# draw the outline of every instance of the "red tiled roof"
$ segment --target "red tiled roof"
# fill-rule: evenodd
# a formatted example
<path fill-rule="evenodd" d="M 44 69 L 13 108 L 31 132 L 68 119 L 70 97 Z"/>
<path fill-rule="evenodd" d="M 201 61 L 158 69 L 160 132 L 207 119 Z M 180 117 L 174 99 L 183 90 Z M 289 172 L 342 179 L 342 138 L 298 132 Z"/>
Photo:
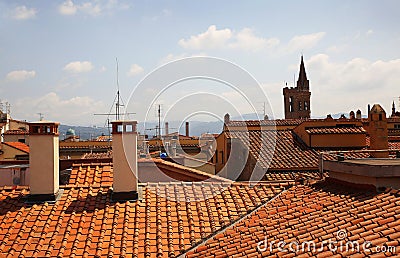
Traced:
<path fill-rule="evenodd" d="M 229 134 L 230 137 L 234 137 L 242 140 L 245 145 L 249 145 L 249 152 L 254 157 L 258 157 L 258 160 L 263 168 L 269 168 L 269 170 L 273 170 L 277 169 L 280 170 L 285 169 L 289 170 L 310 169 L 318 169 L 318 156 L 316 152 L 310 149 L 302 149 L 294 142 L 292 132 L 288 130 L 271 131 L 265 130 L 263 131 L 251 131 L 247 132 L 237 131 L 231 131 Z M 265 142 L 265 147 L 261 149 L 261 145 L 263 138 Z M 273 149 L 274 138 L 276 135 L 276 142 L 275 149 Z M 273 158 L 268 167 L 268 161 L 272 155 Z M 249 138 L 249 144 L 245 144 Z"/>
<path fill-rule="evenodd" d="M 370 192 L 364 192 L 331 183 L 323 183 L 312 186 L 295 186 L 279 195 L 248 216 L 244 218 L 234 225 L 220 232 L 187 253 L 187 257 L 283 257 L 334 257 L 347 257 L 351 255 L 355 257 L 364 257 L 372 255 L 390 256 L 400 252 L 400 214 L 398 208 L 400 204 L 400 190 L 393 190 L 378 194 Z M 369 253 L 363 246 L 367 240 L 371 243 L 370 250 L 377 250 L 376 247 L 392 246 L 396 247 L 395 252 L 375 253 Z M 358 253 L 356 248 L 340 249 L 340 241 L 344 245 L 350 241 L 357 242 L 361 248 Z M 306 248 L 302 249 L 302 244 L 312 241 L 316 246 L 315 250 Z M 328 246 L 328 241 L 336 241 L 333 246 L 338 250 L 332 253 Z M 282 240 L 286 244 L 280 248 L 287 250 L 279 251 L 277 244 Z M 296 251 L 296 244 L 300 245 L 299 250 L 291 253 L 289 247 Z M 267 239 L 267 248 L 263 249 L 265 239 Z M 259 252 L 257 245 L 262 241 Z M 322 249 L 323 241 L 326 241 Z"/>
<path fill-rule="evenodd" d="M 8 130 L 3 134 L 6 135 L 27 135 L 30 133 L 25 130 L 17 129 L 15 130 Z"/>
<path fill-rule="evenodd" d="M 388 135 L 391 136 L 400 136 L 400 129 L 388 129 Z"/>
<path fill-rule="evenodd" d="M 87 164 L 83 163 L 81 164 L 77 164 L 72 167 L 71 173 L 69 179 L 68 185 L 73 186 L 112 186 L 113 178 L 112 167 L 112 163 L 89 163 Z"/>
<path fill-rule="evenodd" d="M 278 119 L 276 120 L 248 120 L 242 121 L 234 120 L 230 121 L 227 125 L 230 127 L 234 127 L 253 126 L 280 126 L 293 126 L 301 124 L 302 122 L 308 120 L 306 119 Z"/>
<path fill-rule="evenodd" d="M 17 149 L 21 151 L 29 154 L 29 146 L 26 145 L 26 144 L 19 142 L 3 142 L 3 144 L 7 145 L 13 148 Z"/>
<path fill-rule="evenodd" d="M 98 153 L 84 153 L 81 158 L 82 159 L 107 159 L 112 158 L 112 150 L 108 150 L 110 151 Z"/>
<path fill-rule="evenodd" d="M 84 146 L 86 145 L 76 145 L 72 146 L 60 145 L 59 148 L 64 150 L 71 149 L 89 149 L 110 149 L 111 147 L 111 145 L 90 145 Z"/>
<path fill-rule="evenodd" d="M 388 120 L 387 121 L 391 123 L 399 122 L 400 124 L 400 117 L 390 117 L 386 119 Z"/>
<path fill-rule="evenodd" d="M 320 179 L 320 172 L 311 170 L 312 171 L 293 171 L 283 172 L 269 171 L 264 175 L 263 180 L 266 181 L 286 181 L 297 180 L 301 178 L 306 179 Z"/>
<path fill-rule="evenodd" d="M 400 150 L 400 142 L 390 142 L 389 140 L 388 145 L 389 143 L 389 149 L 396 150 L 394 149 L 399 150 Z"/>
<path fill-rule="evenodd" d="M 190 183 L 146 184 L 140 186 L 142 190 L 142 199 L 134 202 L 114 203 L 110 198 L 112 191 L 110 187 L 65 187 L 60 200 L 53 204 L 44 203 L 31 205 L 26 203 L 24 199 L 29 193 L 27 188 L 0 187 L 0 252 L 12 257 L 21 256 L 31 257 L 36 256 L 82 256 L 113 257 L 118 256 L 147 257 L 174 257 L 194 246 L 204 239 L 208 238 L 215 232 L 244 216 L 276 195 L 289 185 L 289 183 L 253 185 L 237 183 L 230 184 L 201 182 L 203 183 Z"/>
<path fill-rule="evenodd" d="M 315 127 L 306 129 L 306 132 L 309 134 L 366 134 L 366 130 L 364 130 L 364 128 L 360 126 L 361 127 Z"/>
<path fill-rule="evenodd" d="M 105 135 L 101 135 L 100 137 L 99 135 L 96 139 L 96 141 L 110 141 L 112 140 L 112 136 L 110 135 L 111 136 Z"/>

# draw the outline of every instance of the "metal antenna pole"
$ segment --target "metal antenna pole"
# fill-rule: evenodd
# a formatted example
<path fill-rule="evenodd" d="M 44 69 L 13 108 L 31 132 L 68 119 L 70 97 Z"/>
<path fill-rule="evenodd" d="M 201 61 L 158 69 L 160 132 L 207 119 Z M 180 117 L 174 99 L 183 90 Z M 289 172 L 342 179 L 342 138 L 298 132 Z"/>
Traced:
<path fill-rule="evenodd" d="M 119 83 L 119 77 L 118 73 L 119 74 L 118 60 L 116 57 L 116 62 L 117 76 L 116 80 L 117 84 L 117 95 L 116 112 L 116 120 L 119 120 L 120 116 L 120 100 Z"/>
<path fill-rule="evenodd" d="M 161 105 L 158 105 L 158 123 L 159 137 L 161 140 Z"/>

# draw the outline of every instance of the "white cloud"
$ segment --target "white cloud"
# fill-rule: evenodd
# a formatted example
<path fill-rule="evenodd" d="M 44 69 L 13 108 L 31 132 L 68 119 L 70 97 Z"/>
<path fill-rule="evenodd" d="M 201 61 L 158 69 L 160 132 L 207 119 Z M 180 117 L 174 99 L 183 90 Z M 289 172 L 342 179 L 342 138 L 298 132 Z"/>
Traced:
<path fill-rule="evenodd" d="M 23 117 L 27 119 L 34 120 L 38 120 L 37 112 L 42 112 L 46 120 L 58 121 L 62 123 L 74 125 L 90 125 L 90 123 L 100 122 L 102 121 L 88 121 L 88 116 L 98 120 L 104 118 L 98 118 L 92 115 L 102 110 L 106 110 L 107 108 L 103 102 L 95 100 L 86 96 L 78 96 L 68 99 L 63 99 L 54 92 L 51 92 L 41 97 L 31 97 L 19 99 L 14 103 L 13 112 L 17 117 Z"/>
<path fill-rule="evenodd" d="M 355 58 L 343 63 L 336 63 L 331 61 L 328 55 L 324 54 L 318 54 L 310 58 L 306 63 L 306 68 L 309 72 L 310 86 L 312 93 L 312 105 L 320 108 L 312 110 L 314 115 L 324 115 L 331 113 L 347 111 L 360 109 L 364 111 L 367 104 L 379 103 L 384 106 L 386 105 L 386 111 L 388 112 L 389 105 L 395 94 L 394 90 L 400 83 L 400 59 L 395 59 L 387 61 L 377 60 L 379 61 L 372 61 L 361 58 Z"/>
<path fill-rule="evenodd" d="M 107 69 L 105 66 L 103 66 L 98 70 L 102 73 L 104 72 L 108 70 Z"/>
<path fill-rule="evenodd" d="M 184 39 L 179 40 L 179 45 L 185 48 L 198 50 L 203 49 L 207 49 L 222 48 L 226 46 L 227 41 L 231 39 L 232 33 L 230 29 L 226 29 L 218 30 L 215 25 L 211 25 L 206 32 L 193 36 L 186 40 Z"/>
<path fill-rule="evenodd" d="M 72 1 L 73 0 L 68 0 L 64 2 L 59 6 L 59 12 L 64 15 L 74 15 L 77 11 L 78 8 L 77 7 Z"/>
<path fill-rule="evenodd" d="M 366 36 L 370 36 L 375 32 L 371 29 L 370 29 L 366 32 Z"/>
<path fill-rule="evenodd" d="M 83 12 L 89 14 L 93 16 L 97 16 L 100 15 L 103 10 L 103 6 L 102 8 L 99 4 L 94 4 L 90 2 L 86 2 L 79 6 L 79 9 Z"/>
<path fill-rule="evenodd" d="M 217 29 L 216 25 L 211 25 L 206 31 L 197 35 L 193 35 L 186 39 L 180 39 L 178 43 L 181 47 L 188 49 L 200 50 L 217 49 L 234 49 L 248 51 L 259 51 L 265 49 L 271 49 L 276 47 L 280 44 L 280 40 L 277 38 L 265 38 L 256 36 L 253 29 L 248 28 L 244 28 L 237 32 L 228 28 L 222 29 Z"/>
<path fill-rule="evenodd" d="M 18 20 L 24 20 L 31 19 L 36 17 L 37 10 L 34 8 L 29 8 L 24 5 L 20 6 L 18 6 L 14 9 L 12 14 L 12 18 Z"/>
<path fill-rule="evenodd" d="M 70 62 L 62 69 L 69 72 L 78 73 L 82 73 L 91 71 L 94 67 L 91 62 L 87 61 L 77 61 L 73 62 Z"/>
<path fill-rule="evenodd" d="M 36 76 L 36 72 L 32 70 L 33 71 L 21 70 L 15 70 L 17 71 L 13 71 L 9 72 L 6 76 L 6 79 L 9 81 L 24 81 L 35 77 Z"/>
<path fill-rule="evenodd" d="M 80 4 L 76 4 L 71 0 L 65 0 L 59 7 L 59 12 L 63 15 L 74 15 L 79 12 L 93 16 L 98 16 L 103 14 L 106 12 L 112 12 L 115 10 L 125 10 L 130 8 L 129 4 L 125 3 L 121 3 L 117 0 L 107 0 L 87 1 Z"/>
<path fill-rule="evenodd" d="M 263 49 L 267 47 L 271 48 L 276 46 L 279 45 L 279 39 L 275 38 L 267 39 L 255 36 L 253 30 L 248 28 L 244 28 L 244 29 L 240 31 L 234 35 L 235 40 L 234 42 L 230 44 L 230 47 L 244 50 L 249 51 L 255 51 Z"/>
<path fill-rule="evenodd" d="M 312 48 L 327 34 L 324 32 L 319 32 L 317 33 L 307 34 L 294 36 L 289 42 L 287 46 L 287 51 L 290 52 L 294 52 Z"/>
<path fill-rule="evenodd" d="M 145 70 L 142 67 L 136 64 L 132 64 L 130 68 L 130 69 L 127 74 L 129 77 L 133 77 L 142 73 Z"/>

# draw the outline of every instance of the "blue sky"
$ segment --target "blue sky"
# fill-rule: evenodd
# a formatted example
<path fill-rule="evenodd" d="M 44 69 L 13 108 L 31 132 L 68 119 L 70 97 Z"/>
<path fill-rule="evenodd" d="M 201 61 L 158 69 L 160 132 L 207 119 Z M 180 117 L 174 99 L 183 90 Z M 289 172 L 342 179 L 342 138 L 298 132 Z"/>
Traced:
<path fill-rule="evenodd" d="M 92 114 L 108 112 L 116 91 L 116 56 L 119 62 L 119 83 L 125 102 L 139 81 L 162 64 L 179 58 L 202 55 L 226 59 L 242 67 L 255 77 L 268 97 L 275 117 L 281 118 L 283 113 L 282 89 L 286 83 L 293 85 L 293 75 L 297 77 L 301 53 L 303 53 L 312 93 L 311 108 L 313 116 L 324 116 L 329 113 L 345 112 L 360 109 L 365 113 L 367 104 L 379 103 L 389 112 L 393 99 L 398 103 L 400 79 L 400 30 L 399 1 L 181 1 L 125 1 L 121 0 L 17 1 L 0 1 L 0 97 L 11 104 L 12 117 L 30 121 L 39 119 L 38 112 L 44 113 L 45 119 L 73 125 L 104 125 L 104 117 L 97 117 Z M 215 106 L 215 114 L 221 117 L 230 110 L 219 109 L 218 100 L 210 101 L 200 98 L 201 105 Z M 129 111 L 138 113 L 134 119 L 142 120 L 145 107 L 140 107 Z M 160 101 L 166 110 L 170 108 L 170 95 Z M 188 115 L 182 111 L 168 117 L 178 120 Z M 260 109 L 264 98 L 259 98 L 254 103 Z M 226 98 L 235 97 L 228 92 L 224 92 Z M 249 111 L 244 108 L 241 112 L 245 113 Z"/>

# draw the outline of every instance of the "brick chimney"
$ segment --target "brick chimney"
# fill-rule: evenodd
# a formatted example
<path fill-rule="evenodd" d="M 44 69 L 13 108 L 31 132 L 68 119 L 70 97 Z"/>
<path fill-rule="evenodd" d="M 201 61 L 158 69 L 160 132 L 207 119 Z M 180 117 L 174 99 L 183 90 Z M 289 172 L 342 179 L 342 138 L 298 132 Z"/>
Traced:
<path fill-rule="evenodd" d="M 119 201 L 138 200 L 138 177 L 137 154 L 137 133 L 136 129 L 137 121 L 114 121 L 112 124 L 112 139 L 113 161 L 113 189 L 112 200 Z"/>
<path fill-rule="evenodd" d="M 169 133 L 169 123 L 167 122 L 165 122 L 165 135 L 168 135 Z"/>
<path fill-rule="evenodd" d="M 30 190 L 30 194 L 27 200 L 29 202 L 35 202 L 56 201 L 60 195 L 59 184 L 59 133 L 58 129 L 59 123 L 44 121 L 29 123 L 30 149 L 30 184 L 29 182 Z"/>
<path fill-rule="evenodd" d="M 186 131 L 186 136 L 189 137 L 189 122 L 186 122 L 185 126 L 186 124 L 186 130 L 185 133 Z"/>
<path fill-rule="evenodd" d="M 388 137 L 387 122 L 386 113 L 382 107 L 378 104 L 374 104 L 369 114 L 369 123 L 370 145 L 370 150 L 388 150 Z M 388 152 L 372 152 L 371 155 L 375 158 L 388 158 Z"/>

